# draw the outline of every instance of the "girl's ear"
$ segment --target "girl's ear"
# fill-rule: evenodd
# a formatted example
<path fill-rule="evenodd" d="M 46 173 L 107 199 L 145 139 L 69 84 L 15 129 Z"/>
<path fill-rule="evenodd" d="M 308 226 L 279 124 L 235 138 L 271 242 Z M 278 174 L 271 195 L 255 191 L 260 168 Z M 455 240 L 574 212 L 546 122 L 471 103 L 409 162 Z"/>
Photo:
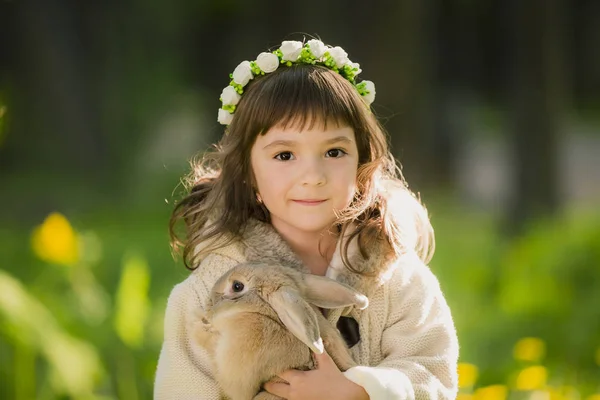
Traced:
<path fill-rule="evenodd" d="M 306 286 L 304 296 L 308 302 L 322 308 L 328 308 L 328 309 L 352 305 L 356 305 L 360 310 L 365 309 L 368 305 L 368 298 L 347 285 L 329 278 L 310 274 L 305 274 L 304 279 Z"/>
<path fill-rule="evenodd" d="M 322 354 L 324 350 L 323 343 L 321 337 L 316 314 L 310 305 L 304 301 L 297 291 L 290 288 L 281 288 L 267 296 L 267 301 L 276 312 L 279 318 L 290 332 L 309 347 L 315 354 Z"/>

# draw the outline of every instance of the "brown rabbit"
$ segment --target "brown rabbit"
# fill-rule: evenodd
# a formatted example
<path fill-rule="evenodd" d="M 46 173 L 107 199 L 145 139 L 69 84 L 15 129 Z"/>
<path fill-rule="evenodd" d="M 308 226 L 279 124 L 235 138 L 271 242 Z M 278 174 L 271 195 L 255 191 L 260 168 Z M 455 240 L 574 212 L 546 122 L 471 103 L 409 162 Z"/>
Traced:
<path fill-rule="evenodd" d="M 367 307 L 368 299 L 348 286 L 328 278 L 304 273 L 289 267 L 256 263 L 245 263 L 232 268 L 217 281 L 212 290 L 205 315 L 198 321 L 194 329 L 195 336 L 201 346 L 207 349 L 212 358 L 217 382 L 228 397 L 234 400 L 262 399 L 281 399 L 261 390 L 262 385 L 283 371 L 289 369 L 309 370 L 315 368 L 311 352 L 321 354 L 325 348 L 340 370 L 345 371 L 355 364 L 343 339 L 337 329 L 325 318 L 317 307 L 332 308 L 355 305 L 362 309 Z"/>

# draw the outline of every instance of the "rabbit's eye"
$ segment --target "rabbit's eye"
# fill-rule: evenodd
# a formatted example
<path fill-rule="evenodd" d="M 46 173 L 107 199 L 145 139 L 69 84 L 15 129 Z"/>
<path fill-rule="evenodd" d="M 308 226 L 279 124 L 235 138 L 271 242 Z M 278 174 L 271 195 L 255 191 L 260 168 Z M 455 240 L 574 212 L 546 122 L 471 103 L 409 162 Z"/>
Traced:
<path fill-rule="evenodd" d="M 238 281 L 234 281 L 232 287 L 233 291 L 236 292 L 240 292 L 244 289 L 244 285 L 243 283 Z"/>

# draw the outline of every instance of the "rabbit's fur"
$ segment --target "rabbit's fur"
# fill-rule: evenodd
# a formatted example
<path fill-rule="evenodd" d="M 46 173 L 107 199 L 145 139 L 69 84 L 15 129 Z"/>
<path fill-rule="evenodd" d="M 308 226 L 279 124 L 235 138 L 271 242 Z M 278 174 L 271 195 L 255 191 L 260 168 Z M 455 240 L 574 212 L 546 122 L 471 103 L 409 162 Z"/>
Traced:
<path fill-rule="evenodd" d="M 213 361 L 215 378 L 226 395 L 233 400 L 264 399 L 280 399 L 275 396 L 261 390 L 262 385 L 283 371 L 289 369 L 309 370 L 315 367 L 311 352 L 322 353 L 324 347 L 342 372 L 355 365 L 344 341 L 337 329 L 324 317 L 318 308 L 332 308 L 355 305 L 362 309 L 367 307 L 368 299 L 349 286 L 324 277 L 304 273 L 292 268 L 276 265 L 257 263 L 245 263 L 232 268 L 215 283 L 204 315 L 199 319 L 194 328 L 195 339 L 207 350 Z"/>

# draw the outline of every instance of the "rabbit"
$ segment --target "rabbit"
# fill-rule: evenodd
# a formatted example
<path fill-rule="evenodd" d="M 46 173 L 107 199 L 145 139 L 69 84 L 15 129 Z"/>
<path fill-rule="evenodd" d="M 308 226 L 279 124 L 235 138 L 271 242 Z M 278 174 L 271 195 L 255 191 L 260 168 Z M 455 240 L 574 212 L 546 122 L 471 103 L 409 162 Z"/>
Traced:
<path fill-rule="evenodd" d="M 354 305 L 364 310 L 368 305 L 368 298 L 348 286 L 328 278 L 304 273 L 289 267 L 259 263 L 242 263 L 231 269 L 218 280 L 212 289 L 205 312 L 195 324 L 194 333 L 196 342 L 206 349 L 213 361 L 215 378 L 226 395 L 233 400 L 272 400 L 281 398 L 261 390 L 263 384 L 270 380 L 282 382 L 276 375 L 288 369 L 310 370 L 315 368 L 311 352 L 322 354 L 325 348 L 340 370 L 344 371 L 356 365 L 340 333 L 322 314 L 318 307 L 331 308 Z"/>

